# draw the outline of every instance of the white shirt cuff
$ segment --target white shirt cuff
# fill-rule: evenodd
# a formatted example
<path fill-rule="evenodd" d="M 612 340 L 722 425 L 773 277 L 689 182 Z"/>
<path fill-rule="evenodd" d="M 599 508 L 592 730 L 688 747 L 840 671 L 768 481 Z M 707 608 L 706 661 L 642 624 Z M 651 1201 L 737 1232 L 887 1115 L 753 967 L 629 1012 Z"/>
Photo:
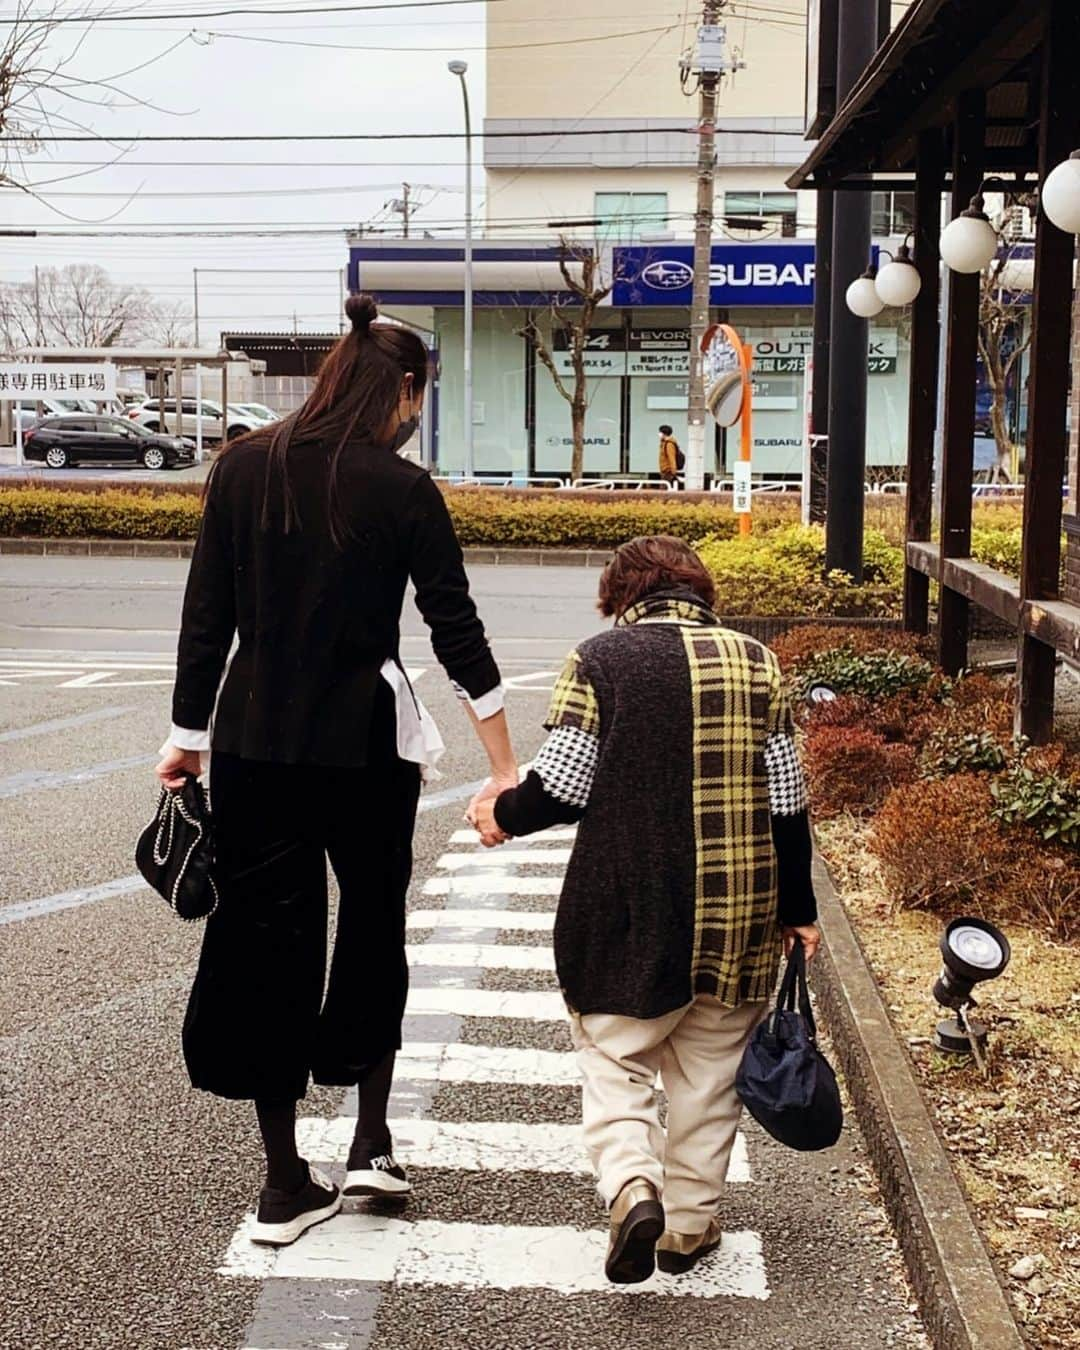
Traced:
<path fill-rule="evenodd" d="M 469 703 L 474 713 L 480 721 L 484 721 L 502 711 L 505 706 L 505 694 L 504 687 L 501 682 L 492 689 L 477 698 L 471 698 L 463 688 L 455 682 L 454 687 L 456 693 L 461 700 Z"/>
<path fill-rule="evenodd" d="M 191 730 L 172 724 L 166 743 L 161 752 L 170 747 L 184 750 L 209 752 L 211 748 L 210 730 Z"/>

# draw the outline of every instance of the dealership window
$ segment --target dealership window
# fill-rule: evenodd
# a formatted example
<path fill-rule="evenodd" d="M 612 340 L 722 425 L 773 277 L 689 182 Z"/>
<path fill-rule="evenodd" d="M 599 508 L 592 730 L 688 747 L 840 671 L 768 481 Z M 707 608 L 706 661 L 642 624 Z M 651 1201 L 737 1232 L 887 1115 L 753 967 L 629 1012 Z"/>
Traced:
<path fill-rule="evenodd" d="M 727 191 L 724 195 L 724 218 L 736 228 L 775 228 L 779 225 L 781 234 L 787 238 L 796 234 L 797 210 L 797 195 L 794 191 Z"/>
<path fill-rule="evenodd" d="M 872 234 L 878 238 L 905 235 L 914 228 L 914 194 L 905 192 L 873 192 L 871 196 L 871 214 Z"/>
<path fill-rule="evenodd" d="M 599 192 L 594 194 L 594 212 L 598 237 L 604 241 L 637 239 L 642 232 L 664 230 L 668 224 L 668 194 L 664 192 Z"/>

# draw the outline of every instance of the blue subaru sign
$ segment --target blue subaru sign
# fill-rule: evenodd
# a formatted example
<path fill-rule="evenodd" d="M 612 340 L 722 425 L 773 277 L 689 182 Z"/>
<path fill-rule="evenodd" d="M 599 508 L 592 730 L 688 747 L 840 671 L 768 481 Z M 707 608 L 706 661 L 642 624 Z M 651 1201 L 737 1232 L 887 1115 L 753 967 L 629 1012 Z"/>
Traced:
<path fill-rule="evenodd" d="M 713 306 L 810 306 L 814 300 L 814 243 L 799 241 L 760 243 L 715 243 L 712 249 L 710 299 Z M 614 248 L 613 255 L 614 282 L 611 303 L 616 306 L 689 306 L 692 300 L 693 274 L 693 248 L 686 245 L 652 245 Z"/>

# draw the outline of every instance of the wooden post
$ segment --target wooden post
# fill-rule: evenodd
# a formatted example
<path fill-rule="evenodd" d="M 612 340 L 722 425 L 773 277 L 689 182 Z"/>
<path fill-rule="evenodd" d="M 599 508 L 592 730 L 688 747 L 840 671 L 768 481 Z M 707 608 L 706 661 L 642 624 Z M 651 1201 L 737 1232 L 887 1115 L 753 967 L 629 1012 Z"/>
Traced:
<path fill-rule="evenodd" d="M 1075 238 L 1050 224 L 1040 206 L 1036 231 L 1033 302 L 1021 578 L 1021 601 L 1051 600 L 1058 597 L 1063 479 L 1067 455 L 1066 410 L 1069 388 L 1069 357 Z M 1074 150 L 1080 137 L 1080 74 L 1075 57 L 1080 43 L 1080 11 L 1073 0 L 1051 0 L 1042 52 L 1038 155 L 1039 182 Z M 1056 651 L 1023 631 L 1020 635 L 1016 730 L 1036 743 L 1046 743 L 1053 735 Z"/>
<path fill-rule="evenodd" d="M 941 559 L 970 555 L 978 326 L 981 274 L 952 273 L 948 289 L 943 452 L 941 494 Z M 952 217 L 963 211 L 982 186 L 985 124 L 985 91 L 971 89 L 958 96 L 953 132 L 953 170 Z M 938 648 L 939 660 L 947 674 L 954 675 L 966 668 L 968 648 L 969 601 L 944 585 L 940 586 Z"/>
<path fill-rule="evenodd" d="M 944 164 L 941 131 L 933 129 L 920 132 L 918 147 L 914 231 L 914 260 L 921 278 L 921 289 L 912 306 L 908 431 L 905 541 L 927 541 L 931 538 L 934 441 L 937 404 L 939 348 L 940 257 L 939 250 L 942 181 Z M 918 570 L 906 565 L 904 585 L 904 627 L 909 632 L 926 634 L 929 621 L 929 578 Z"/>

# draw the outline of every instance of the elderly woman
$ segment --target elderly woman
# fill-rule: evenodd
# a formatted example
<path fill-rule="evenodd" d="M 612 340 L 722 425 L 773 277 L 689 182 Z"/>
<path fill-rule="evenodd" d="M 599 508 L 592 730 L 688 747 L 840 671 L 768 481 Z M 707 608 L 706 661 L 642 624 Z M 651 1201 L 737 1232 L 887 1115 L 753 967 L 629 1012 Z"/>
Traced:
<path fill-rule="evenodd" d="M 584 1136 L 612 1222 L 605 1274 L 615 1283 L 643 1282 L 656 1268 L 675 1275 L 688 1271 L 722 1241 L 718 1210 L 741 1111 L 734 1080 L 744 1047 L 774 989 L 781 948 L 802 940 L 808 957 L 818 946 L 806 793 L 778 662 L 765 646 L 718 623 L 711 578 L 689 546 L 671 537 L 636 538 L 619 548 L 600 580 L 600 608 L 616 625 L 573 651 L 555 689 L 546 725 L 550 733 L 524 782 L 470 811 L 487 842 L 581 820 L 554 926 L 556 963 L 584 1079 Z M 669 1102 L 666 1137 L 660 1123 L 655 1087 L 659 1073 Z"/>

